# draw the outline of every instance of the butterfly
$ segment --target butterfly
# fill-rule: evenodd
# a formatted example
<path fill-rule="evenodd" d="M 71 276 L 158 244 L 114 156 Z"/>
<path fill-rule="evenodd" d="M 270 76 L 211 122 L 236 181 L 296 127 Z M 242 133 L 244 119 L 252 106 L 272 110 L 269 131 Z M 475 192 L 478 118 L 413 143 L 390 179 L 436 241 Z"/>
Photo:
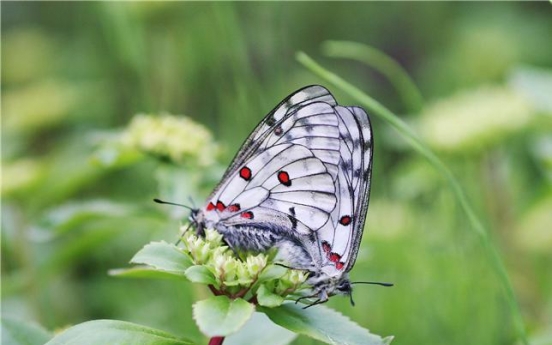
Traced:
<path fill-rule="evenodd" d="M 326 302 L 331 295 L 342 294 L 351 295 L 352 287 L 348 274 L 355 263 L 362 236 L 369 198 L 372 166 L 373 140 L 370 121 L 366 112 L 361 107 L 339 106 L 329 91 L 322 86 L 314 85 L 300 89 L 287 97 L 261 121 L 246 140 L 203 207 L 192 211 L 190 218 L 198 233 L 202 234 L 206 228 L 212 228 L 219 232 L 231 248 L 263 253 L 273 247 L 279 248 L 277 257 L 289 267 L 309 271 L 308 283 L 314 293 L 304 298 L 318 298 L 312 305 Z"/>

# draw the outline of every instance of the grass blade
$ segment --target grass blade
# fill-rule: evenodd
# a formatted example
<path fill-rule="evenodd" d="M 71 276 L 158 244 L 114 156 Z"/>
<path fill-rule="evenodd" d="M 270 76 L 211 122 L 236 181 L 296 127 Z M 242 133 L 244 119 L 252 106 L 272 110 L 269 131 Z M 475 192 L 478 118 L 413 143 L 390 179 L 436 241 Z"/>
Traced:
<path fill-rule="evenodd" d="M 330 57 L 352 59 L 363 63 L 373 68 L 385 76 L 394 86 L 409 112 L 418 112 L 422 109 L 424 102 L 423 98 L 419 89 L 405 70 L 400 64 L 386 54 L 375 48 L 361 43 L 346 41 L 325 41 L 322 46 L 322 50 L 325 55 Z"/>
<path fill-rule="evenodd" d="M 502 260 L 487 231 L 475 213 L 458 181 L 447 166 L 421 141 L 410 127 L 397 116 L 384 106 L 360 90 L 337 75 L 324 68 L 303 52 L 297 52 L 296 59 L 312 72 L 346 93 L 373 114 L 381 118 L 397 130 L 400 134 L 417 152 L 423 156 L 433 165 L 435 169 L 443 175 L 451 188 L 458 202 L 470 221 L 472 228 L 478 236 L 491 263 L 497 274 L 506 293 L 508 305 L 513 317 L 518 335 L 524 345 L 529 345 L 527 338 L 525 327 L 519 306 L 517 302 L 513 288 Z"/>

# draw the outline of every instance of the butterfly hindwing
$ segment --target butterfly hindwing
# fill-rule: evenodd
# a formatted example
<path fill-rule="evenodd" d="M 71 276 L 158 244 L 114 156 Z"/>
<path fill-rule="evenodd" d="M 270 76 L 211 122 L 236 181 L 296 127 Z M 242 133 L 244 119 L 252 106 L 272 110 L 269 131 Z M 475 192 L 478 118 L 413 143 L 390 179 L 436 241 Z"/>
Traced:
<path fill-rule="evenodd" d="M 341 147 L 338 178 L 336 185 L 337 205 L 331 215 L 331 221 L 317 234 L 322 263 L 319 266 L 330 266 L 340 271 L 347 271 L 354 263 L 360 242 L 356 240 L 362 234 L 364 216 L 362 206 L 367 195 L 365 191 L 361 192 L 357 191 L 365 186 L 363 180 L 363 172 L 365 168 L 363 147 L 364 137 L 363 129 L 358 118 L 367 118 L 365 113 L 354 113 L 352 109 L 336 106 L 335 109 L 338 115 Z"/>

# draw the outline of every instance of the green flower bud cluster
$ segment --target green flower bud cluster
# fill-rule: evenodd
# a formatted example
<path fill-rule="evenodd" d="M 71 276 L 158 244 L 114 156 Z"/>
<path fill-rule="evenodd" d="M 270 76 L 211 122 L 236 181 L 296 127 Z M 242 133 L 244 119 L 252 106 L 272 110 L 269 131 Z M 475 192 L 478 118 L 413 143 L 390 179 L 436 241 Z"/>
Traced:
<path fill-rule="evenodd" d="M 186 117 L 178 117 L 171 115 L 165 114 L 157 116 L 140 114 L 134 117 L 128 128 L 123 134 L 122 141 L 125 146 L 132 147 L 144 153 L 163 158 L 178 164 L 186 163 L 196 164 L 200 166 L 208 166 L 214 163 L 219 151 L 218 147 L 215 143 L 211 133 L 203 126 Z"/>
<path fill-rule="evenodd" d="M 277 295 L 284 295 L 296 290 L 301 287 L 302 284 L 306 281 L 307 277 L 306 272 L 297 270 L 288 270 L 284 276 L 282 276 L 278 281 L 277 279 L 274 289 Z"/>
<path fill-rule="evenodd" d="M 190 278 L 191 281 L 207 283 L 215 294 L 222 294 L 232 297 L 244 297 L 255 300 L 260 287 L 263 291 L 263 296 L 271 295 L 270 306 L 281 304 L 287 296 L 296 294 L 302 288 L 307 276 L 305 272 L 286 268 L 273 263 L 274 255 L 262 253 L 257 254 L 245 253 L 236 253 L 223 243 L 222 236 L 215 230 L 207 229 L 204 236 L 198 236 L 192 231 L 185 231 L 182 236 L 181 241 L 184 247 L 183 251 L 189 255 L 195 266 L 202 266 L 203 273 L 210 278 L 199 281 Z"/>

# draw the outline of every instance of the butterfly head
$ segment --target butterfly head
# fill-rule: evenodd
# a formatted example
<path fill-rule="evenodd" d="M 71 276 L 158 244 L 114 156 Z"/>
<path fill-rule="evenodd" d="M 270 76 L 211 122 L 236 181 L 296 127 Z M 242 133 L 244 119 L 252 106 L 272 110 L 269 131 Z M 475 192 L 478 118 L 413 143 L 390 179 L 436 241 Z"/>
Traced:
<path fill-rule="evenodd" d="M 193 208 L 195 209 L 191 209 L 190 214 L 188 218 L 188 219 L 192 224 L 196 224 L 198 223 L 198 219 L 200 214 L 199 209 Z"/>
<path fill-rule="evenodd" d="M 310 297 L 317 298 L 317 300 L 306 307 L 327 302 L 330 297 L 337 295 L 345 295 L 350 297 L 351 304 L 354 306 L 354 302 L 352 298 L 352 286 L 347 273 L 332 276 L 321 271 L 317 273 L 313 272 L 307 282 L 312 286 L 313 293 Z"/>
<path fill-rule="evenodd" d="M 311 271 L 311 276 L 306 283 L 311 284 L 314 293 L 311 295 L 303 298 L 317 298 L 317 300 L 306 307 L 307 308 L 311 306 L 327 302 L 330 297 L 336 295 L 347 295 L 350 299 L 351 305 L 355 305 L 352 295 L 353 285 L 356 284 L 362 284 L 377 285 L 387 287 L 391 287 L 395 284 L 386 282 L 368 281 L 364 281 L 352 282 L 350 281 L 347 273 L 335 276 L 331 276 L 322 272 L 316 273 Z"/>

